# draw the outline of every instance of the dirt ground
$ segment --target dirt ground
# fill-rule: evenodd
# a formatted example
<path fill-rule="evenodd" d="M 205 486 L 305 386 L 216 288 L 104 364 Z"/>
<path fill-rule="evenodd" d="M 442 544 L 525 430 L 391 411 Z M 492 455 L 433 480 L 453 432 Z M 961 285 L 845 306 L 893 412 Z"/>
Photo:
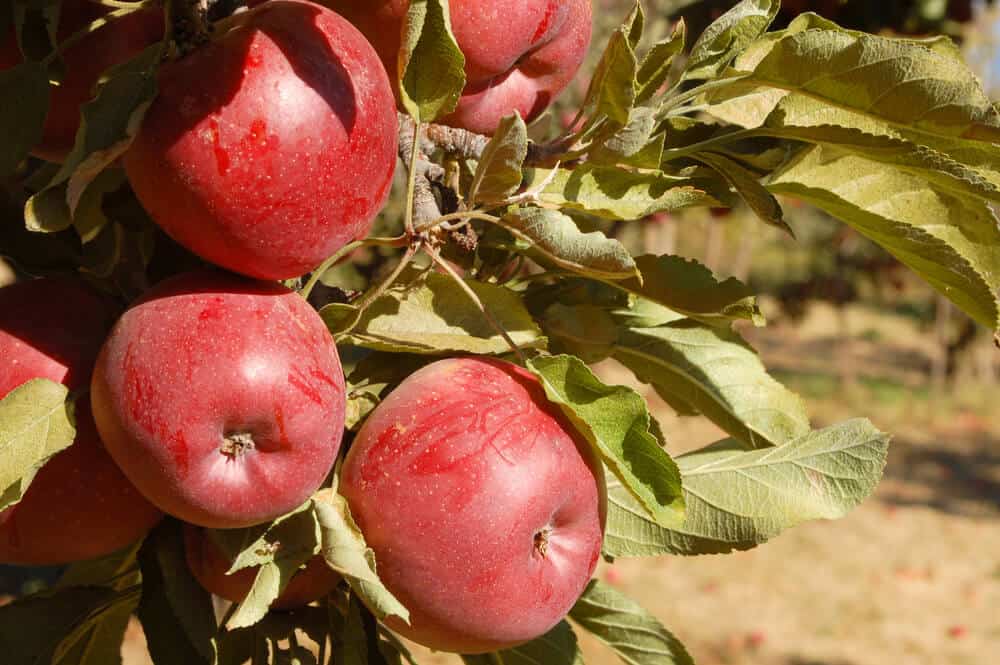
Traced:
<path fill-rule="evenodd" d="M 776 374 L 807 398 L 817 427 L 854 415 L 864 415 L 895 436 L 884 480 L 874 498 L 842 521 L 806 524 L 755 550 L 727 556 L 625 560 L 601 568 L 598 574 L 638 599 L 687 645 L 700 665 L 993 665 L 1000 662 L 1000 409 L 996 404 L 997 387 L 966 382 L 940 395 L 929 390 L 925 377 L 932 349 L 925 333 L 907 321 L 861 309 L 851 310 L 847 319 L 837 319 L 830 310 L 818 306 L 797 326 L 778 325 L 748 333 Z M 655 407 L 675 453 L 701 446 L 718 438 L 721 432 L 699 420 L 677 420 L 663 404 Z M 619 661 L 601 645 L 586 637 L 582 638 L 588 665 L 610 665 Z M 141 632 L 133 627 L 125 652 L 127 665 L 145 664 Z M 456 657 L 439 654 L 422 656 L 426 665 L 458 665 Z M 615 366 L 603 366 L 605 379 L 628 384 L 630 377 Z M 833 345 L 843 331 L 850 341 Z"/>

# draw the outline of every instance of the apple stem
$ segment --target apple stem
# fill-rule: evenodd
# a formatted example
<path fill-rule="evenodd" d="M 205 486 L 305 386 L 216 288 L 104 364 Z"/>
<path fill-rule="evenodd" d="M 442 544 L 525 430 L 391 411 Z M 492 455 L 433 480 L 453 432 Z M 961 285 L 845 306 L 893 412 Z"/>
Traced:
<path fill-rule="evenodd" d="M 442 258 L 436 249 L 429 247 L 425 249 L 430 258 L 445 271 L 476 305 L 492 328 L 500 334 L 523 365 L 527 365 L 527 360 L 519 346 L 513 340 L 503 327 L 468 284 L 454 269 L 447 261 Z"/>
<path fill-rule="evenodd" d="M 209 41 L 211 33 L 211 24 L 208 17 L 210 0 L 169 0 L 167 10 L 170 35 L 176 45 L 178 57 L 184 57 Z"/>
<path fill-rule="evenodd" d="M 410 236 L 414 236 L 415 197 L 418 174 L 417 169 L 419 160 L 420 150 L 419 146 L 421 126 L 418 120 L 414 119 L 412 123 L 413 132 L 409 149 L 409 159 L 406 161 L 408 170 L 408 183 L 406 203 L 406 211 L 404 225 L 406 234 Z"/>
<path fill-rule="evenodd" d="M 381 282 L 367 291 L 356 303 L 351 304 L 356 309 L 349 321 L 334 334 L 334 339 L 336 340 L 350 333 L 358 323 L 368 307 L 385 293 L 388 288 L 393 284 L 412 259 L 421 246 L 421 242 L 419 241 L 409 247 L 391 273 Z"/>
<path fill-rule="evenodd" d="M 541 558 L 546 558 L 552 531 L 552 526 L 547 526 L 538 531 L 534 536 L 534 548 Z"/>
<path fill-rule="evenodd" d="M 233 459 L 237 459 L 242 456 L 245 452 L 254 448 L 255 444 L 253 437 L 249 432 L 235 432 L 223 436 L 223 443 L 220 449 L 221 453 Z"/>

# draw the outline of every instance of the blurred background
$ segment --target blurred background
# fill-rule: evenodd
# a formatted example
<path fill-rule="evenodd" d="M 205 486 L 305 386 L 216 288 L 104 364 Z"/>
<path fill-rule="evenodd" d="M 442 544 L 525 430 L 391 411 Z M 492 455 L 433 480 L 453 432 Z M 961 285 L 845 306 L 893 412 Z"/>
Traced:
<path fill-rule="evenodd" d="M 894 437 L 884 481 L 874 498 L 840 522 L 807 524 L 751 552 L 715 557 L 626 560 L 602 566 L 598 575 L 637 598 L 686 644 L 700 665 L 992 665 L 1000 660 L 1000 356 L 988 331 L 979 328 L 881 249 L 822 212 L 786 198 L 781 201 L 797 241 L 759 222 L 748 209 L 696 210 L 617 225 L 610 230 L 634 252 L 674 253 L 699 259 L 723 277 L 732 275 L 749 283 L 761 296 L 768 327 L 741 329 L 776 377 L 807 399 L 816 428 L 853 416 L 865 416 Z M 883 34 L 948 35 L 959 42 L 993 99 L 1000 99 L 1000 4 L 978 0 L 785 0 L 778 28 L 803 11 L 814 11 L 849 27 Z M 574 115 L 602 47 L 630 9 L 633 0 L 595 0 L 595 34 L 590 61 L 576 83 L 535 127 L 535 132 L 558 131 Z M 725 436 L 702 419 L 681 419 L 622 368 L 606 362 L 599 368 L 608 381 L 635 385 L 649 400 L 675 453 L 697 448 Z M 710 21 L 736 3 L 731 0 L 645 0 L 649 39 L 664 36 L 682 15 L 688 25 L 689 44 Z M 58 572 L 0 568 L 0 593 L 30 593 Z M 329 277 L 339 285 L 379 268 L 378 258 L 361 256 L 349 270 Z M 147 663 L 141 631 L 133 625 L 126 643 L 126 664 Z M 595 641 L 583 638 L 589 665 L 610 665 L 618 660 Z M 458 664 L 458 658 L 434 654 L 421 660 L 432 665 Z M 0 281 L 13 278 L 0 261 Z M 398 210 L 389 209 L 384 217 L 398 219 Z"/>
<path fill-rule="evenodd" d="M 786 198 L 781 202 L 797 240 L 759 222 L 749 210 L 696 210 L 620 226 L 618 236 L 633 249 L 697 257 L 722 276 L 736 276 L 761 294 L 768 327 L 742 329 L 776 377 L 806 398 L 816 427 L 854 416 L 867 416 L 881 429 L 894 435 L 885 479 L 873 499 L 840 522 L 806 524 L 749 553 L 711 557 L 621 561 L 600 571 L 606 582 L 615 583 L 655 613 L 703 665 L 990 665 L 1000 661 L 1000 356 L 989 331 L 980 329 L 880 248 L 822 212 Z M 947 34 L 958 42 L 994 100 L 1000 99 L 1000 4 L 978 0 L 784 0 L 778 28 L 803 11 L 814 11 L 845 26 L 875 33 L 918 35 Z M 645 0 L 649 23 L 663 35 L 680 15 L 688 24 L 689 44 L 712 19 L 736 3 L 731 1 Z M 679 419 L 647 389 L 643 391 L 661 419 L 673 452 L 689 451 L 724 436 L 701 419 Z M 631 7 L 631 0 L 596 0 L 594 57 Z M 587 641 L 588 664 L 606 665 L 617 661 L 599 645 Z M 635 384 L 629 373 L 607 364 L 604 378 Z M 585 80 L 563 101 L 568 111 L 587 85 Z"/>

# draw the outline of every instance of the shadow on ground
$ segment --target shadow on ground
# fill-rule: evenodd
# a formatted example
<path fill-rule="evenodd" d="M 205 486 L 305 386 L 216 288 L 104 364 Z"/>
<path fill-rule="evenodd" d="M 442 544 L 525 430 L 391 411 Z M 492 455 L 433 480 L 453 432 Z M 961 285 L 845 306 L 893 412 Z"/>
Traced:
<path fill-rule="evenodd" d="M 878 496 L 881 501 L 902 507 L 925 506 L 948 513 L 970 517 L 997 517 L 1000 513 L 1000 444 L 989 435 L 983 434 L 963 438 L 949 433 L 945 430 L 931 435 L 937 439 L 920 444 L 901 438 L 893 442 L 885 474 L 887 483 Z"/>

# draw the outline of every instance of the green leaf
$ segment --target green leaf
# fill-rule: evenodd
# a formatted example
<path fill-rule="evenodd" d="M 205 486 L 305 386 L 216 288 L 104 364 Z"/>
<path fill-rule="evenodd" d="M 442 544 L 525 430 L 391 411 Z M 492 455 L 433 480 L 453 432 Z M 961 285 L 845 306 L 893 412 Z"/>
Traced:
<path fill-rule="evenodd" d="M 582 361 L 572 356 L 539 357 L 528 362 L 528 368 L 538 376 L 549 400 L 557 404 L 613 472 L 637 498 L 648 513 L 660 524 L 675 524 L 683 517 L 684 509 L 677 467 L 650 431 L 651 421 L 645 400 L 631 389 L 623 386 L 608 386 L 602 383 Z"/>
<path fill-rule="evenodd" d="M 794 237 L 794 233 L 788 224 L 784 221 L 781 207 L 775 197 L 760 183 L 755 175 L 736 162 L 721 154 L 710 152 L 697 152 L 693 158 L 704 163 L 720 174 L 730 184 L 753 211 L 761 221 L 785 231 Z"/>
<path fill-rule="evenodd" d="M 231 574 L 243 569 L 259 567 L 254 583 L 249 592 L 234 610 L 227 624 L 228 629 L 244 628 L 254 625 L 263 619 L 273 602 L 280 596 L 299 569 L 320 552 L 320 535 L 319 526 L 311 500 L 292 512 L 280 517 L 263 529 L 259 527 L 212 531 L 210 536 L 213 540 L 233 562 L 227 574 Z"/>
<path fill-rule="evenodd" d="M 108 586 L 117 590 L 123 589 L 133 583 L 127 573 L 138 572 L 137 554 L 140 544 L 136 543 L 100 558 L 76 562 L 68 566 L 60 577 L 56 585 L 59 589 L 77 586 Z"/>
<path fill-rule="evenodd" d="M 0 34 L 7 35 L 14 28 L 13 5 L 7 8 L 0 8 Z"/>
<path fill-rule="evenodd" d="M 129 592 L 119 592 L 115 602 L 99 613 L 99 617 L 91 619 L 61 642 L 52 661 L 53 665 L 114 665 L 122 663 L 121 650 L 130 618 L 138 605 L 140 593 L 137 586 Z M 133 578 L 133 584 L 138 584 L 140 578 L 136 574 Z"/>
<path fill-rule="evenodd" d="M 328 565 L 344 577 L 354 591 L 376 615 L 381 621 L 389 616 L 396 616 L 409 623 L 409 611 L 383 586 L 376 573 L 376 565 L 373 551 L 366 545 L 363 535 L 351 516 L 346 500 L 333 490 L 323 490 L 314 499 L 316 515 L 320 525 L 322 554 Z"/>
<path fill-rule="evenodd" d="M 574 209 L 612 220 L 636 220 L 658 212 L 670 212 L 693 206 L 719 206 L 720 202 L 707 192 L 704 184 L 697 180 L 652 172 L 633 172 L 618 168 L 583 165 L 572 170 L 557 169 L 555 173 L 547 169 L 532 169 L 527 172 L 527 188 L 530 192 L 545 183 L 538 197 L 542 204 L 553 207 Z"/>
<path fill-rule="evenodd" d="M 81 199 L 92 181 L 108 166 L 115 162 L 129 147 L 140 129 L 146 112 L 158 93 L 157 74 L 166 46 L 161 42 L 147 48 L 136 57 L 110 70 L 99 89 L 95 98 L 81 107 L 81 122 L 74 147 L 53 182 L 60 182 L 63 177 L 68 181 L 67 199 L 70 209 L 74 214 Z"/>
<path fill-rule="evenodd" d="M 641 104 L 652 98 L 666 82 L 671 70 L 672 65 L 677 55 L 683 51 L 686 38 L 686 24 L 682 18 L 675 25 L 670 36 L 654 44 L 643 58 L 637 73 L 637 84 L 636 103 Z"/>
<path fill-rule="evenodd" d="M 742 81 L 741 86 L 764 86 L 783 91 L 801 93 L 823 104 L 829 114 L 841 108 L 913 133 L 933 137 L 957 137 L 995 142 L 1000 141 L 1000 115 L 967 65 L 953 57 L 914 42 L 860 33 L 826 30 L 809 30 L 789 35 L 751 50 L 735 64 L 738 69 L 752 73 Z M 827 120 L 825 124 L 841 124 Z"/>
<path fill-rule="evenodd" d="M 247 594 L 237 605 L 226 623 L 226 629 L 231 630 L 253 626 L 261 621 L 267 614 L 271 605 L 287 586 L 292 576 L 298 571 L 299 565 L 290 565 L 285 571 L 274 561 L 261 564 L 258 568 L 252 585 Z"/>
<path fill-rule="evenodd" d="M 401 101 L 408 114 L 419 122 L 429 122 L 452 111 L 456 106 L 466 81 L 464 70 L 465 58 L 458 46 L 451 29 L 448 3 L 441 0 L 411 0 L 404 20 L 403 35 L 399 57 L 399 74 Z"/>
<path fill-rule="evenodd" d="M 622 329 L 614 358 L 631 370 L 639 380 L 650 384 L 671 403 L 679 401 L 700 412 L 747 447 L 760 448 L 777 445 L 809 432 L 809 421 L 802 400 L 771 377 L 752 348 L 736 333 L 728 329 L 706 326 L 690 320 L 678 320 L 658 327 Z"/>
<path fill-rule="evenodd" d="M 584 108 L 595 108 L 595 119 L 604 116 L 622 126 L 628 122 L 629 114 L 636 102 L 636 79 L 638 64 L 630 38 L 632 24 L 628 23 L 613 33 L 597 66 L 587 93 Z"/>
<path fill-rule="evenodd" d="M 158 665 L 213 665 L 217 655 L 216 639 L 217 626 L 210 594 L 193 578 L 186 561 L 181 524 L 169 518 L 150 533 L 139 552 L 139 561 L 142 573 L 142 593 L 137 612 L 145 634 L 152 660 Z"/>
<path fill-rule="evenodd" d="M 41 60 L 50 54 L 58 40 L 58 27 L 62 8 L 61 3 L 48 0 L 18 0 L 6 4 L 13 6 L 13 22 L 18 45 L 26 60 Z M 57 60 L 50 68 L 60 69 L 61 60 Z"/>
<path fill-rule="evenodd" d="M 725 69 L 732 60 L 767 30 L 780 8 L 780 2 L 769 0 L 743 0 L 721 16 L 706 29 L 692 47 L 684 76 L 686 80 L 713 79 Z"/>
<path fill-rule="evenodd" d="M 345 425 L 347 429 L 356 430 L 372 410 L 380 403 L 382 395 L 418 369 L 434 360 L 422 355 L 373 352 L 361 360 L 350 373 L 347 378 L 347 403 Z"/>
<path fill-rule="evenodd" d="M 782 33 L 772 33 L 776 39 L 787 34 L 791 34 L 813 29 L 830 30 L 851 34 L 856 36 L 869 34 L 862 31 L 850 30 L 843 27 L 830 20 L 812 12 L 804 12 L 791 21 L 787 29 Z M 961 50 L 953 37 L 946 35 L 938 35 L 926 37 L 904 37 L 896 36 L 892 38 L 926 48 L 959 61 L 965 61 Z M 932 3 L 936 0 L 928 0 Z"/>
<path fill-rule="evenodd" d="M 920 139 L 929 148 L 969 167 L 995 187 L 1000 187 L 1000 145 L 983 141 L 972 141 L 960 138 L 919 136 L 914 132 L 898 131 L 899 136 L 912 142 Z"/>
<path fill-rule="evenodd" d="M 355 594 L 351 594 L 342 626 L 337 630 L 331 631 L 332 645 L 332 662 L 338 665 L 387 665 L 391 662 L 384 652 L 393 652 L 392 645 L 379 639 L 377 625 L 374 618 Z M 396 651 L 395 662 L 401 662 L 400 657 L 403 652 Z"/>
<path fill-rule="evenodd" d="M 646 107 L 636 107 L 630 112 L 627 124 L 623 127 L 609 125 L 610 131 L 607 137 L 601 136 L 595 138 L 588 155 L 588 163 L 607 165 L 625 164 L 643 168 L 659 168 L 662 155 L 663 136 L 653 137 L 658 125 L 653 109 Z"/>
<path fill-rule="evenodd" d="M 252 629 L 246 629 L 221 632 L 218 641 L 219 652 L 218 661 L 213 665 L 246 665 L 249 661 L 254 665 L 260 663 L 268 665 L 268 653 L 267 636 L 259 629 L 262 624 Z M 269 618 L 274 617 L 273 613 Z"/>
<path fill-rule="evenodd" d="M 805 521 L 842 518 L 872 493 L 881 477 L 888 449 L 888 438 L 867 421 L 858 419 L 815 431 L 777 447 L 747 452 L 739 442 L 729 439 L 677 458 L 683 478 L 687 511 L 684 525 L 667 530 L 652 523 L 626 489 L 609 481 L 609 515 L 604 548 L 610 556 L 653 556 L 666 553 L 687 555 L 720 553 L 750 549 Z"/>
<path fill-rule="evenodd" d="M 380 394 L 373 391 L 360 391 L 348 396 L 346 407 L 345 428 L 352 431 L 356 431 L 372 411 L 377 407 L 380 402 Z"/>
<path fill-rule="evenodd" d="M 655 617 L 631 599 L 620 592 L 595 580 L 591 580 L 581 597 L 570 611 L 570 618 L 607 645 L 628 665 L 694 665 L 694 661 L 677 638 L 663 627 Z"/>
<path fill-rule="evenodd" d="M 134 292 L 142 291 L 145 283 L 145 271 L 153 254 L 155 233 L 153 224 L 136 225 L 113 222 L 103 226 L 91 242 L 85 245 L 80 268 L 82 272 L 89 273 L 100 279 L 113 280 Z"/>
<path fill-rule="evenodd" d="M 345 665 L 368 665 L 368 645 L 369 637 L 366 632 L 362 614 L 364 610 L 355 595 L 351 594 L 342 628 L 331 632 L 333 662 Z"/>
<path fill-rule="evenodd" d="M 386 661 L 388 665 L 418 665 L 417 661 L 402 640 L 390 632 L 384 630 L 378 643 L 379 652 Z"/>
<path fill-rule="evenodd" d="M 528 140 L 526 126 L 518 113 L 503 118 L 477 164 L 469 195 L 469 199 L 475 203 L 503 201 L 516 192 L 522 182 L 522 167 L 527 154 Z"/>
<path fill-rule="evenodd" d="M 805 12 L 795 17 L 789 24 L 786 32 L 790 34 L 800 32 L 811 29 L 819 29 L 850 32 L 833 21 L 813 12 Z"/>
<path fill-rule="evenodd" d="M 915 271 L 967 313 L 991 330 L 997 329 L 1000 312 L 995 293 L 1000 285 L 1000 231 L 995 214 L 984 201 L 936 190 L 927 181 L 881 163 L 826 146 L 815 146 L 804 151 L 792 162 L 773 176 L 768 186 L 771 191 L 796 196 L 825 210 L 879 244 Z"/>
<path fill-rule="evenodd" d="M 73 221 L 66 199 L 67 183 L 62 183 L 44 189 L 29 198 L 24 209 L 25 224 L 27 229 L 34 232 L 47 233 L 55 233 L 71 228 Z"/>
<path fill-rule="evenodd" d="M 578 645 L 577 638 L 571 626 L 566 621 L 562 621 L 549 632 L 531 641 L 513 648 L 489 654 L 477 655 L 462 655 L 465 665 L 584 665 L 583 655 Z"/>
<path fill-rule="evenodd" d="M 97 561 L 81 562 L 72 565 L 54 587 L 20 600 L 0 610 L 0 646 L 13 662 L 44 665 L 108 665 L 121 662 L 120 650 L 129 617 L 139 601 L 139 573 L 134 561 L 137 547 L 133 546 Z M 5 628 L 19 631 L 16 635 Z"/>
<path fill-rule="evenodd" d="M 733 82 L 722 89 L 706 95 L 704 100 L 705 112 L 715 118 L 741 127 L 754 128 L 760 126 L 771 112 L 785 99 L 802 97 L 798 95 L 790 95 L 787 91 L 746 82 L 747 75 L 733 76 Z M 837 111 L 837 108 L 826 103 L 816 102 L 826 115 Z"/>
<path fill-rule="evenodd" d="M 0 180 L 4 180 L 11 175 L 42 137 L 44 125 L 49 103 L 49 78 L 46 68 L 38 62 L 29 61 L 22 64 L 0 71 L 0 99 L 9 100 L 0 105 L 0 135 L 5 137 L 0 147 Z M 7 32 L 3 30 L 0 34 L 7 41 Z"/>
<path fill-rule="evenodd" d="M 632 279 L 612 283 L 618 287 L 689 317 L 711 325 L 728 325 L 731 321 L 739 319 L 752 321 L 757 326 L 764 326 L 765 320 L 752 291 L 737 279 L 730 277 L 720 282 L 707 267 L 692 259 L 668 255 L 658 256 L 647 254 L 634 258 L 643 281 Z"/>
<path fill-rule="evenodd" d="M 593 364 L 605 359 L 613 353 L 618 337 L 618 326 L 615 320 L 605 308 L 592 305 L 577 305 L 569 306 L 557 302 L 545 310 L 540 320 L 547 335 L 551 339 L 553 353 L 567 353 L 578 357 L 588 364 Z"/>
<path fill-rule="evenodd" d="M 589 276 L 612 280 L 634 278 L 639 278 L 635 264 L 627 249 L 618 241 L 609 238 L 599 231 L 581 232 L 572 218 L 555 210 L 531 207 L 519 207 L 511 210 L 501 218 L 500 224 L 514 235 L 517 239 L 540 255 L 542 260 L 568 270 Z"/>
<path fill-rule="evenodd" d="M 308 605 L 293 609 L 269 613 L 267 617 L 251 629 L 242 629 L 234 631 L 227 631 L 221 635 L 255 635 L 264 640 L 280 641 L 289 640 L 294 634 L 298 639 L 304 635 L 317 644 L 324 642 L 330 634 L 334 616 L 339 618 L 338 603 L 342 600 L 338 597 L 334 602 L 316 606 Z M 231 647 L 235 647 L 234 657 L 240 652 L 247 653 L 250 640 L 238 639 L 233 641 Z M 243 660 L 231 664 L 233 665 L 245 665 Z"/>
<path fill-rule="evenodd" d="M 378 650 L 386 665 L 417 665 L 415 659 L 403 643 L 397 639 L 391 641 L 384 636 L 378 642 Z"/>
<path fill-rule="evenodd" d="M 126 180 L 123 169 L 111 168 L 102 171 L 84 191 L 73 215 L 72 223 L 83 243 L 91 242 L 109 222 L 102 205 L 104 196 L 115 192 L 125 184 Z M 49 191 L 60 191 L 58 189 Z"/>
<path fill-rule="evenodd" d="M 232 562 L 228 574 L 288 558 L 298 560 L 296 567 L 319 553 L 319 529 L 311 501 L 267 524 L 241 529 L 212 530 L 209 535 Z"/>
<path fill-rule="evenodd" d="M 407 271 L 397 283 L 365 310 L 358 323 L 348 334 L 338 338 L 338 342 L 382 351 L 434 354 L 457 352 L 480 354 L 501 354 L 510 351 L 508 344 L 491 326 L 468 296 L 449 276 L 431 272 L 414 280 L 414 271 Z M 545 348 L 545 339 L 516 294 L 506 288 L 477 281 L 467 281 L 468 284 L 520 348 Z M 319 312 L 331 327 L 338 325 L 343 308 L 327 306 Z"/>
<path fill-rule="evenodd" d="M 57 662 L 56 657 L 61 644 L 76 631 L 92 622 L 105 609 L 115 604 L 120 594 L 111 588 L 87 586 L 48 591 L 21 599 L 0 608 L 0 646 L 3 650 L 5 663 L 12 665 L 49 665 Z"/>
<path fill-rule="evenodd" d="M 633 51 L 638 48 L 645 26 L 645 15 L 642 4 L 639 0 L 634 0 L 633 7 L 623 24 L 621 28 L 625 31 L 628 44 Z"/>
<path fill-rule="evenodd" d="M 139 130 L 146 111 L 158 92 L 156 74 L 165 44 L 160 43 L 149 47 L 136 57 L 110 70 L 95 98 L 81 107 L 81 123 L 73 150 L 47 187 L 29 199 L 26 206 L 26 216 L 30 227 L 48 231 L 65 229 L 64 222 L 46 222 L 55 210 L 62 210 L 50 197 L 58 196 L 64 200 L 71 220 L 73 214 L 89 186 L 100 173 L 126 151 Z"/>
<path fill-rule="evenodd" d="M 893 166 L 927 181 L 933 186 L 957 194 L 984 198 L 1000 203 L 1000 187 L 971 166 L 961 163 L 945 153 L 892 136 L 871 134 L 855 128 L 831 125 L 793 126 L 784 126 L 784 112 L 787 107 L 784 100 L 768 118 L 765 126 L 753 131 L 753 135 L 774 137 L 839 148 L 859 155 L 864 158 Z"/>
<path fill-rule="evenodd" d="M 716 116 L 743 126 L 756 128 L 750 134 L 757 136 L 775 136 L 813 143 L 834 145 L 877 161 L 894 164 L 934 183 L 994 199 L 996 188 L 1000 187 L 1000 145 L 949 136 L 936 136 L 906 128 L 894 126 L 887 121 L 849 109 L 832 106 L 827 101 L 767 88 L 753 88 L 760 91 L 709 107 L 709 111 Z M 939 162 L 941 173 L 934 171 L 933 162 Z M 888 142 L 879 144 L 874 137 L 883 138 Z"/>
<path fill-rule="evenodd" d="M 618 324 L 619 329 L 653 328 L 676 322 L 682 321 L 687 318 L 682 314 L 652 301 L 641 298 L 631 298 L 629 303 L 610 311 Z M 691 415 L 698 414 L 696 410 Z M 716 325 L 721 325 L 717 322 L 712 323 Z"/>
<path fill-rule="evenodd" d="M 65 386 L 46 379 L 39 378 L 28 381 L 7 394 L 0 402 L 0 510 L 19 502 L 23 497 L 35 475 L 49 459 L 72 444 L 75 436 L 75 429 L 72 419 L 72 404 L 67 402 L 68 390 Z"/>
<path fill-rule="evenodd" d="M 60 589 L 83 586 L 106 586 L 121 593 L 134 586 L 133 592 L 118 596 L 119 602 L 109 605 L 107 610 L 95 617 L 92 623 L 86 623 L 60 643 L 57 655 L 65 654 L 53 661 L 53 665 L 119 665 L 121 661 L 121 647 L 130 618 L 138 605 L 140 595 L 136 587 L 141 581 L 136 556 L 139 547 L 138 543 L 99 559 L 73 563 L 62 575 L 57 585 Z"/>

